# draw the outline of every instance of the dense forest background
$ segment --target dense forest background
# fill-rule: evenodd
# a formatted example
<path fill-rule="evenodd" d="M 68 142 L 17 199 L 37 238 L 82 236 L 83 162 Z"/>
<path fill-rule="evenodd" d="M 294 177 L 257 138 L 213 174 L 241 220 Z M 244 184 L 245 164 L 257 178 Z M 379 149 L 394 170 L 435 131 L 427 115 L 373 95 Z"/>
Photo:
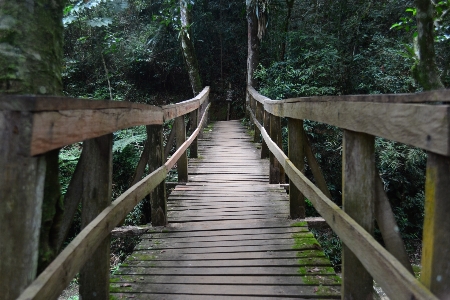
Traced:
<path fill-rule="evenodd" d="M 402 0 L 285 0 L 260 0 L 253 3 L 253 9 L 258 10 L 261 35 L 259 54 L 259 65 L 254 75 L 257 83 L 255 88 L 268 97 L 274 99 L 316 95 L 377 94 L 384 93 L 410 93 L 422 91 L 410 71 L 417 61 L 413 42 L 416 35 L 414 1 Z M 130 101 L 161 105 L 188 99 L 193 96 L 179 38 L 185 30 L 180 24 L 179 2 L 172 0 L 159 1 L 143 0 L 69 0 L 64 15 L 65 32 L 63 84 L 66 96 Z M 247 59 L 247 30 L 246 5 L 244 1 L 205 0 L 187 2 L 192 18 L 189 30 L 194 46 L 203 85 L 211 86 L 212 120 L 226 119 L 226 100 L 231 100 L 231 117 L 235 119 L 244 117 Z M 382 139 L 376 139 L 377 165 L 396 215 L 398 224 L 410 252 L 415 254 L 420 246 L 423 218 L 424 182 L 426 154 L 421 150 Z M 341 204 L 341 132 L 332 126 L 306 121 L 305 126 L 335 202 Z M 114 137 L 114 197 L 127 189 L 146 137 L 145 128 L 140 127 L 117 132 Z M 435 1 L 436 59 L 443 84 L 448 88 L 450 84 L 449 1 Z M 67 185 L 81 151 L 81 146 L 75 145 L 62 150 L 60 156 L 63 192 Z M 148 223 L 143 202 L 128 217 L 125 224 Z M 325 249 L 337 265 L 340 258 L 334 251 L 339 242 L 330 232 L 322 242 L 330 244 L 329 250 Z M 314 209 L 310 207 L 307 214 L 316 215 Z M 283 130 L 286 141 L 287 130 L 284 126 Z M 172 174 L 170 179 L 176 180 L 176 174 Z M 167 130 L 173 125 L 165 124 Z"/>

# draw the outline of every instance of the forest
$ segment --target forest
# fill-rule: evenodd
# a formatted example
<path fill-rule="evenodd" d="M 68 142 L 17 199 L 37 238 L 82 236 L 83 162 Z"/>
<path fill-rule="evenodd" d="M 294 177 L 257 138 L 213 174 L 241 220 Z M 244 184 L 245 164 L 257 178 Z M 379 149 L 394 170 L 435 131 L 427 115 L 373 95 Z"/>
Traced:
<path fill-rule="evenodd" d="M 264 95 L 272 99 L 283 99 L 300 96 L 400 93 L 421 92 L 424 88 L 413 74 L 418 61 L 417 48 L 416 2 L 404 0 L 375 1 L 371 0 L 324 0 L 306 1 L 302 0 L 214 1 L 183 1 L 188 14 L 188 23 L 182 24 L 183 8 L 178 1 L 118 0 L 90 0 L 86 1 L 69 1 L 64 11 L 64 61 L 63 74 L 64 94 L 68 96 L 131 101 L 159 105 L 169 104 L 192 97 L 194 91 L 190 77 L 188 59 L 183 56 L 183 36 L 188 35 L 192 42 L 201 86 L 211 86 L 212 120 L 226 120 L 227 100 L 231 102 L 231 119 L 245 118 L 245 93 L 247 72 L 248 36 L 247 13 L 249 8 L 255 12 L 258 27 L 257 60 L 251 84 Z M 377 166 L 395 213 L 403 237 L 412 260 L 418 260 L 422 232 L 426 154 L 419 149 L 379 138 L 375 140 Z M 341 205 L 341 131 L 334 127 L 306 120 L 304 125 L 335 202 Z M 144 127 L 122 131 L 114 136 L 114 195 L 118 195 L 126 189 L 146 138 Z M 450 22 L 448 14 L 450 1 L 432 1 L 434 10 L 435 58 L 442 85 L 446 87 L 450 86 Z M 62 188 L 64 192 L 81 151 L 81 146 L 72 146 L 62 150 L 60 155 Z M 324 250 L 338 267 L 340 260 L 340 241 L 331 231 L 319 232 L 319 240 L 327 245 Z M 127 217 L 125 224 L 149 223 L 144 202 Z M 317 216 L 311 205 L 307 210 L 308 216 Z M 286 149 L 287 129 L 284 121 L 283 134 Z M 175 172 L 168 180 L 176 180 Z M 172 124 L 166 124 L 167 132 Z"/>
<path fill-rule="evenodd" d="M 64 31 L 63 51 L 51 55 L 60 56 L 63 66 L 49 66 L 49 73 L 56 72 L 62 86 L 53 90 L 37 89 L 39 94 L 52 93 L 77 98 L 102 99 L 161 105 L 175 103 L 194 97 L 205 86 L 211 86 L 211 120 L 241 119 L 244 124 L 249 123 L 246 107 L 246 86 L 251 85 L 262 94 L 274 100 L 305 96 L 412 93 L 450 86 L 450 0 L 249 0 L 245 1 L 199 0 L 68 0 L 54 2 L 62 4 L 62 27 L 54 29 Z M 396 220 L 412 262 L 419 263 L 423 228 L 425 172 L 427 156 L 423 150 L 377 137 L 375 141 L 377 167 L 395 214 Z M 341 206 L 342 132 L 336 127 L 306 120 L 304 126 L 335 203 Z M 113 159 L 113 199 L 128 189 L 147 137 L 145 125 L 119 131 L 114 134 Z M 53 154 L 57 171 L 52 180 L 60 185 L 61 195 L 65 194 L 83 149 L 82 143 L 63 147 Z M 13 65 L 8 63 L 10 48 L 0 48 L 0 65 L 5 66 L 1 83 L 2 92 L 21 94 L 36 94 L 36 90 L 21 88 Z M 341 263 L 341 243 L 330 229 L 314 231 L 337 271 Z M 143 200 L 124 220 L 124 225 L 138 225 L 151 223 L 148 200 Z M 15 43 L 20 33 L 8 30 L 11 20 L 2 17 L 0 29 L 2 43 Z M 114 239 L 117 260 L 122 259 L 134 244 Z M 421 38 L 421 18 L 431 18 L 431 34 L 426 44 Z M 80 206 L 66 243 L 81 230 Z M 287 120 L 282 120 L 283 146 L 287 153 Z M 307 216 L 319 216 L 308 200 Z M 173 121 L 164 124 L 164 136 L 169 136 Z M 175 169 L 166 181 L 178 181 Z M 51 258 L 39 262 L 41 271 Z M 311 170 L 306 167 L 306 175 L 312 178 Z M 429 45 L 432 52 L 420 52 Z M 380 231 L 374 233 L 381 242 Z M 425 73 L 424 64 L 430 68 Z"/>

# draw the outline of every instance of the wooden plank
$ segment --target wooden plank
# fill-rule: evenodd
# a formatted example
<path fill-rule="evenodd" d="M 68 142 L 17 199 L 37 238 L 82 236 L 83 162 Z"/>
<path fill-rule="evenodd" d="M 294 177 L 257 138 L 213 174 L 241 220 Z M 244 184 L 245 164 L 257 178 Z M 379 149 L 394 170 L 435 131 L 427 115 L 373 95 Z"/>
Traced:
<path fill-rule="evenodd" d="M 260 119 L 260 123 L 262 124 L 266 131 L 269 131 L 270 129 L 270 114 L 268 113 L 263 109 L 262 108 L 262 113 L 263 117 L 261 121 Z M 261 152 L 261 154 L 260 159 L 269 158 L 270 153 L 266 143 L 264 139 L 262 139 Z"/>
<path fill-rule="evenodd" d="M 155 125 L 151 126 L 146 126 L 148 145 L 152 145 L 152 149 L 148 152 L 148 168 L 150 173 L 158 169 L 164 162 L 163 132 L 163 127 L 160 125 Z M 154 189 L 153 189 L 149 195 L 150 196 L 151 216 L 151 221 L 153 226 L 163 226 L 167 224 L 167 202 L 165 180 L 164 180 Z"/>
<path fill-rule="evenodd" d="M 163 166 L 143 179 L 119 197 L 105 209 L 88 225 L 75 238 L 58 256 L 39 276 L 32 284 L 28 286 L 18 299 L 55 299 L 59 295 L 85 263 L 89 257 L 86 253 L 92 253 L 106 236 L 108 236 L 111 231 L 137 204 L 137 203 L 163 180 L 164 180 L 168 172 L 167 168 Z"/>
<path fill-rule="evenodd" d="M 399 228 L 397 225 L 394 214 L 390 205 L 389 200 L 384 189 L 382 180 L 378 174 L 377 174 L 375 178 L 376 189 L 375 210 L 375 217 L 387 250 L 402 263 L 402 264 L 412 275 L 414 273 L 400 233 Z"/>
<path fill-rule="evenodd" d="M 343 209 L 345 213 L 361 226 L 368 234 L 373 235 L 374 227 L 375 183 L 375 144 L 374 137 L 365 134 L 353 132 L 345 130 L 343 140 L 342 169 L 342 193 Z M 344 298 L 351 299 L 366 299 L 373 298 L 373 281 L 372 276 L 368 273 L 355 254 L 349 249 L 347 244 L 344 244 L 342 254 L 342 266 L 343 280 L 342 293 Z"/>
<path fill-rule="evenodd" d="M 422 269 L 421 282 L 433 292 L 439 299 L 447 299 L 450 294 L 450 240 L 447 236 L 450 231 L 450 220 L 448 213 L 450 210 L 450 201 L 448 201 L 448 189 L 450 185 L 450 162 L 449 158 L 434 154 L 428 152 L 425 192 L 425 214 L 423 236 Z"/>
<path fill-rule="evenodd" d="M 41 220 L 44 182 L 45 176 L 45 158 L 28 156 L 31 142 L 31 136 L 29 130 L 32 125 L 32 114 L 25 112 L 10 112 L 0 111 L 0 200 L 0 251 L 2 258 L 0 262 L 0 287 L 2 298 L 8 300 L 17 298 L 20 294 L 34 279 L 37 269 L 37 261 Z"/>
<path fill-rule="evenodd" d="M 307 102 L 265 101 L 265 109 L 275 116 L 302 119 L 308 119 L 336 126 L 341 128 L 364 133 L 415 146 L 435 153 L 450 156 L 450 151 L 449 141 L 450 131 L 449 105 L 408 104 L 361 102 L 346 102 L 342 101 L 332 102 Z"/>
<path fill-rule="evenodd" d="M 259 103 L 255 101 L 254 104 L 254 112 L 256 116 L 257 120 L 259 120 L 260 119 L 263 108 L 262 105 L 258 105 Z M 257 143 L 259 142 L 261 138 L 260 135 L 260 131 L 258 127 L 255 127 L 254 132 L 253 142 Z"/>
<path fill-rule="evenodd" d="M 198 140 L 196 137 L 192 143 L 190 147 L 190 158 L 197 158 L 198 156 Z M 192 127 L 197 127 L 198 125 L 198 109 L 193 111 L 190 114 L 190 121 L 192 125 Z"/>
<path fill-rule="evenodd" d="M 86 164 L 90 166 L 89 171 L 84 173 L 81 198 L 82 208 L 81 225 L 83 229 L 93 220 L 111 203 L 112 185 L 112 152 L 113 136 L 111 134 L 83 142 L 83 153 L 86 152 Z M 110 249 L 110 235 L 107 235 L 99 244 L 93 252 L 82 268 L 80 274 L 80 296 L 84 298 L 89 298 L 94 294 L 100 299 L 109 299 Z"/>
<path fill-rule="evenodd" d="M 164 122 L 187 114 L 198 108 L 207 100 L 209 96 L 210 88 L 206 86 L 197 96 L 189 100 L 188 100 L 174 104 L 163 106 L 162 108 L 164 112 Z"/>
<path fill-rule="evenodd" d="M 178 181 L 179 182 L 187 182 L 188 180 L 188 165 L 187 154 L 188 153 L 184 152 L 183 153 L 179 158 L 177 161 Z M 185 120 L 184 116 L 180 116 L 175 119 L 177 133 L 176 131 L 176 142 L 177 148 L 180 148 L 186 140 L 186 135 Z"/>
<path fill-rule="evenodd" d="M 270 183 L 274 184 L 275 183 L 285 183 L 284 174 L 284 170 L 282 166 L 275 156 L 270 155 Z M 280 147 L 282 143 L 281 130 L 281 119 L 273 115 L 270 115 L 270 136 L 273 141 Z"/>
<path fill-rule="evenodd" d="M 305 152 L 304 139 L 303 120 L 298 120 L 290 118 L 288 120 L 288 155 L 293 164 L 302 172 L 304 173 L 304 166 Z M 304 196 L 292 182 L 290 182 L 289 185 L 290 217 L 293 219 L 300 218 L 305 218 L 306 205 Z"/>
<path fill-rule="evenodd" d="M 419 93 L 387 94 L 354 95 L 334 96 L 317 96 L 305 97 L 286 99 L 286 101 L 325 102 L 331 101 L 362 102 L 392 103 L 413 103 L 436 102 L 450 102 L 450 89 L 439 89 L 441 90 L 428 91 Z M 260 94 L 252 87 L 248 87 L 248 90 L 255 99 L 261 103 L 270 99 Z"/>
<path fill-rule="evenodd" d="M 143 110 L 139 109 L 125 109 L 120 108 L 116 109 L 78 110 L 50 111 L 37 112 L 33 115 L 32 142 L 30 152 L 32 156 L 43 153 L 74 143 L 108 134 L 124 128 L 141 125 L 162 124 L 163 120 L 163 114 L 161 109 L 157 107 L 152 107 L 152 109 Z"/>

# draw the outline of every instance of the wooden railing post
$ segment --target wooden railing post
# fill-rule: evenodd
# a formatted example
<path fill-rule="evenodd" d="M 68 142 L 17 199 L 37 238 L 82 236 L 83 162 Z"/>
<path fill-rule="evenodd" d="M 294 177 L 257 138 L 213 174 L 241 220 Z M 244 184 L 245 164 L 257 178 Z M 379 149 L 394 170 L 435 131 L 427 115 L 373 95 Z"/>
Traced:
<path fill-rule="evenodd" d="M 151 125 L 146 127 L 147 131 L 148 141 L 151 146 L 149 153 L 148 164 L 149 171 L 150 173 L 154 171 L 164 164 L 164 160 L 163 133 L 163 125 Z M 150 193 L 151 219 L 152 226 L 165 226 L 167 223 L 167 205 L 166 192 L 165 179 Z"/>
<path fill-rule="evenodd" d="M 178 149 L 186 140 L 186 135 L 185 122 L 184 115 L 179 117 L 175 118 L 176 127 L 175 127 L 177 131 L 176 134 L 176 144 Z M 187 154 L 185 151 L 182 156 L 180 158 L 177 163 L 178 177 L 178 182 L 188 182 L 188 165 Z"/>
<path fill-rule="evenodd" d="M 260 103 L 254 99 L 254 113 L 257 120 L 257 121 L 261 122 L 261 106 L 259 105 Z M 261 133 L 258 127 L 256 125 L 254 128 L 254 137 L 253 142 L 257 143 L 259 142 L 261 137 Z"/>
<path fill-rule="evenodd" d="M 264 128 L 266 131 L 266 132 L 270 132 L 270 114 L 266 111 L 263 109 L 262 113 L 263 113 L 262 119 L 262 123 Z M 268 158 L 270 157 L 270 151 L 267 145 L 263 139 L 263 141 L 261 149 L 261 159 Z"/>
<path fill-rule="evenodd" d="M 367 134 L 344 130 L 343 147 L 342 179 L 343 183 L 342 189 L 343 207 L 344 211 L 368 232 L 373 235 L 374 225 L 375 181 L 376 170 L 375 166 L 374 143 L 374 137 Z M 342 299 L 372 299 L 373 287 L 373 279 L 355 255 L 344 244 L 343 248 L 342 271 L 343 275 L 342 292 Z"/>
<path fill-rule="evenodd" d="M 283 168 L 273 154 L 270 154 L 270 173 L 269 182 L 272 184 L 281 183 L 285 183 L 285 173 Z M 271 114 L 270 117 L 270 137 L 282 150 L 281 120 L 282 119 Z"/>
<path fill-rule="evenodd" d="M 450 202 L 448 198 L 450 182 L 450 158 L 429 152 L 428 157 L 426 175 L 425 198 L 425 215 L 423 233 L 422 266 L 421 282 L 434 294 L 440 299 L 448 299 L 450 292 L 450 240 L 449 236 L 450 228 L 450 220 L 449 216 L 450 208 Z"/>
<path fill-rule="evenodd" d="M 303 120 L 288 118 L 288 156 L 292 163 L 304 174 L 305 143 L 304 139 L 303 124 Z M 290 213 L 291 219 L 301 218 L 305 218 L 305 200 L 304 196 L 298 189 L 293 182 L 289 182 L 289 189 Z"/>
<path fill-rule="evenodd" d="M 198 156 L 198 138 L 195 138 L 190 147 L 190 158 L 197 158 Z M 196 128 L 198 125 L 198 110 L 195 110 L 190 113 L 190 121 L 192 125 L 190 126 L 194 129 L 190 131 L 193 132 Z"/>
<path fill-rule="evenodd" d="M 112 189 L 112 134 L 108 134 L 100 137 L 84 141 L 83 144 L 83 153 L 86 153 L 87 168 L 84 172 L 82 193 L 82 211 L 81 224 L 82 228 L 86 227 L 105 208 L 111 203 Z M 80 271 L 80 298 L 85 299 L 109 299 L 110 247 L 110 236 L 107 236 L 100 244 Z"/>
<path fill-rule="evenodd" d="M 0 111 L 0 234 L 0 284 L 1 298 L 7 300 L 16 299 L 27 286 L 33 281 L 36 276 L 39 240 L 39 235 L 41 223 L 43 193 L 45 174 L 45 160 L 42 156 L 34 157 L 30 156 L 32 117 L 30 113 L 22 112 Z"/>

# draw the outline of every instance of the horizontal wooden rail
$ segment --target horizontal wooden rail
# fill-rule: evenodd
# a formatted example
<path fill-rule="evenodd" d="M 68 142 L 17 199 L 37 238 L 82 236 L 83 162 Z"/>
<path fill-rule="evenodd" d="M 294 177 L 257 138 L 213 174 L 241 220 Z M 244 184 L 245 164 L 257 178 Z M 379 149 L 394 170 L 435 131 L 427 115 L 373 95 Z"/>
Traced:
<path fill-rule="evenodd" d="M 174 165 L 183 152 L 189 147 L 202 129 L 203 124 L 207 119 L 207 115 L 210 105 L 209 103 L 197 128 L 185 142 L 166 163 L 131 187 L 114 201 L 80 232 L 76 237 L 21 295 L 18 299 L 56 299 L 89 258 L 91 253 L 95 251 L 98 246 L 117 224 L 121 222 L 132 209 L 147 195 L 165 179 L 169 171 Z"/>
<path fill-rule="evenodd" d="M 257 93 L 253 88 L 249 86 L 248 91 L 255 100 L 263 104 L 266 111 L 276 116 L 312 120 L 336 126 L 341 128 L 364 133 L 411 145 L 439 154 L 450 156 L 450 113 L 448 105 L 440 105 L 418 104 L 409 102 L 423 102 L 450 101 L 450 90 L 445 90 L 416 94 L 351 96 L 321 97 L 310 97 L 280 100 L 272 100 Z M 392 100 L 397 103 L 387 102 Z"/>
<path fill-rule="evenodd" d="M 167 120 L 186 114 L 198 108 L 209 96 L 209 87 L 205 87 L 201 93 L 192 99 L 175 104 L 159 107 L 150 105 L 116 101 L 77 99 L 62 97 L 36 96 L 0 96 L 0 111 L 22 111 L 33 112 L 32 138 L 29 155 L 34 156 L 71 144 L 103 135 L 134 126 L 163 124 Z"/>
<path fill-rule="evenodd" d="M 258 121 L 250 108 L 248 108 L 254 123 L 260 130 L 261 134 L 269 149 L 284 168 L 289 178 L 307 199 L 309 199 L 318 212 L 341 239 L 357 256 L 368 271 L 391 299 L 438 299 L 424 286 L 391 254 L 378 243 L 374 238 L 332 201 L 304 175 L 299 171 L 284 153 L 270 137 L 264 128 Z"/>

